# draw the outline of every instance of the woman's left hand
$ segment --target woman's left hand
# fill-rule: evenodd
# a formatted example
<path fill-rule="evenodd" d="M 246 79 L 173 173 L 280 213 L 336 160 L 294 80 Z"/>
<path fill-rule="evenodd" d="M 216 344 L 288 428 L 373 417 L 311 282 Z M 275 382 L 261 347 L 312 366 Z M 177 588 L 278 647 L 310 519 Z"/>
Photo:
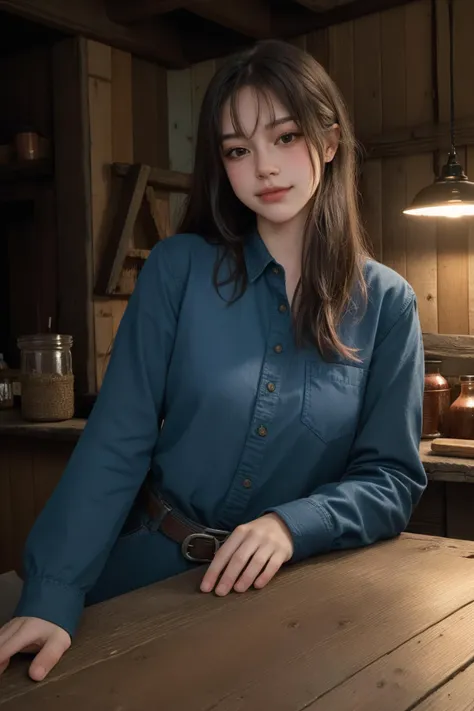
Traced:
<path fill-rule="evenodd" d="M 293 541 L 289 530 L 281 518 L 272 512 L 255 520 L 237 527 L 217 552 L 206 573 L 203 578 L 200 588 L 202 592 L 211 592 L 219 581 L 215 590 L 216 594 L 224 596 L 233 589 L 237 592 L 245 592 L 252 584 L 257 588 L 263 588 L 275 575 L 283 564 L 293 556 Z"/>

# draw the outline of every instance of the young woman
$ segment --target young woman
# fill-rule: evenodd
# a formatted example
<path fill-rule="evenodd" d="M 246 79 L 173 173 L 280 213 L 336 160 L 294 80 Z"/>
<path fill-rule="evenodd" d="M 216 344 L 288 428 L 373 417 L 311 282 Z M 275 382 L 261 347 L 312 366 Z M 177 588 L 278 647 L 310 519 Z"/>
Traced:
<path fill-rule="evenodd" d="M 200 590 L 220 595 L 266 585 L 284 564 L 336 549 L 353 548 L 398 535 L 404 528 L 427 482 L 418 454 L 423 386 L 423 351 L 414 292 L 400 276 L 371 259 L 363 242 L 357 209 L 354 136 L 340 93 L 321 66 L 298 48 L 276 41 L 265 41 L 231 61 L 213 78 L 202 105 L 192 189 L 179 233 L 158 244 L 146 262 L 118 332 L 106 377 L 92 415 L 60 482 L 29 536 L 24 559 L 24 589 L 15 617 L 0 632 L 0 671 L 15 652 L 40 649 L 29 668 L 32 679 L 43 679 L 70 644 L 84 606 L 207 563 Z"/>

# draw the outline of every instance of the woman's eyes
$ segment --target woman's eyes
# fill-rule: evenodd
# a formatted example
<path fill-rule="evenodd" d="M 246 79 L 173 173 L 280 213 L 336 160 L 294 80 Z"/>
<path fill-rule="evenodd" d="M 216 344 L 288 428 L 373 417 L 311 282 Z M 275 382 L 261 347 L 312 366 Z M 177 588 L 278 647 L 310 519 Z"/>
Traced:
<path fill-rule="evenodd" d="M 287 132 L 280 135 L 274 143 L 284 145 L 289 145 L 295 142 L 295 140 L 303 134 L 294 132 Z M 241 158 L 249 152 L 247 148 L 241 147 L 237 147 L 226 150 L 224 153 L 225 158 L 236 159 Z"/>
<path fill-rule="evenodd" d="M 294 142 L 301 134 L 294 132 L 288 132 L 286 133 L 281 135 L 278 140 L 282 142 L 285 145 L 287 145 Z"/>
<path fill-rule="evenodd" d="M 238 148 L 234 148 L 230 149 L 224 153 L 225 157 L 230 158 L 239 158 L 243 156 L 248 150 L 242 147 L 236 147 Z"/>

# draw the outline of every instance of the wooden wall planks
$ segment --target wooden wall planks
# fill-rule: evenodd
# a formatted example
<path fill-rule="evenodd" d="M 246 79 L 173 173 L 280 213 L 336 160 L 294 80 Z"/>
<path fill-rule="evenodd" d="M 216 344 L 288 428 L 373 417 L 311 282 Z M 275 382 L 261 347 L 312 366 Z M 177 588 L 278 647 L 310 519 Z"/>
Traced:
<path fill-rule="evenodd" d="M 440 333 L 469 333 L 469 290 L 474 287 L 469 285 L 469 220 L 456 220 L 448 221 L 438 220 L 437 225 L 438 257 L 438 328 Z M 466 72 L 472 76 L 472 64 L 469 60 L 471 52 L 463 27 L 465 23 L 472 23 L 472 4 L 463 0 L 455 0 L 454 7 L 455 20 L 454 33 L 455 48 L 454 59 L 456 114 L 457 118 L 464 118 L 468 110 L 474 110 L 474 101 L 471 91 L 463 98 L 460 88 L 465 86 Z M 436 5 L 437 19 L 437 69 L 439 104 L 438 108 L 440 121 L 449 120 L 449 41 L 447 3 L 437 0 Z M 458 146 L 459 157 L 465 167 L 466 154 L 464 147 Z M 443 163 L 447 156 L 441 155 L 439 159 Z"/>
<path fill-rule="evenodd" d="M 447 120 L 449 107 L 447 14 L 444 0 L 437 0 L 436 77 L 433 70 L 432 0 L 418 1 L 293 39 L 295 44 L 312 53 L 325 66 L 342 91 L 359 138 L 434 122 Z M 142 162 L 186 172 L 192 172 L 200 106 L 209 81 L 224 59 L 206 61 L 184 70 L 166 71 L 156 65 L 90 40 L 88 46 L 94 260 L 98 264 L 117 192 L 106 166 L 114 160 Z M 376 258 L 406 277 L 417 294 L 423 331 L 451 333 L 474 333 L 474 226 L 468 221 L 429 221 L 406 217 L 401 212 L 417 191 L 434 179 L 435 158 L 444 161 L 445 155 L 420 154 L 369 159 L 363 163 L 360 184 L 362 215 Z M 457 117 L 474 117 L 474 95 L 469 90 L 471 73 L 469 28 L 474 20 L 474 4 L 467 0 L 455 0 Z M 112 343 L 127 301 L 95 300 L 96 378 L 100 388 Z M 171 225 L 175 230 L 185 198 L 180 195 L 159 194 L 161 208 L 169 206 Z M 136 247 L 150 247 L 150 224 L 141 219 L 135 232 Z M 460 147 L 459 153 L 468 171 L 474 172 L 474 148 Z M 438 94 L 439 107 L 433 103 Z"/>
<path fill-rule="evenodd" d="M 93 41 L 87 41 L 89 88 L 88 94 L 91 143 L 90 149 L 94 277 L 95 281 L 119 197 L 121 180 L 112 174 L 111 164 L 115 162 L 132 163 L 136 162 L 164 168 L 169 168 L 168 128 L 167 72 L 156 64 L 134 57 L 130 54 Z M 97 387 L 99 389 L 105 374 L 115 335 L 127 304 L 127 298 L 101 298 L 94 296 L 94 307 L 96 354 L 95 363 Z M 137 220 L 133 246 L 149 250 L 158 239 L 148 206 L 144 205 Z M 158 192 L 161 214 L 169 211 L 168 196 Z"/>
<path fill-rule="evenodd" d="M 0 574 L 20 566 L 22 553 L 26 538 L 32 525 L 48 499 L 59 480 L 75 445 L 71 442 L 52 441 L 32 438 L 0 436 Z"/>
<path fill-rule="evenodd" d="M 358 138 L 435 122 L 438 113 L 440 122 L 447 121 L 449 115 L 448 20 L 445 0 L 437 0 L 436 77 L 433 70 L 432 0 L 417 0 L 404 6 L 377 13 L 295 39 L 293 43 L 304 48 L 323 63 L 340 88 L 354 122 Z M 362 168 L 360 188 L 363 220 L 377 258 L 407 278 L 417 294 L 423 330 L 431 332 L 474 333 L 474 228 L 472 221 L 431 221 L 405 216 L 402 211 L 419 189 L 434 180 L 435 156 L 429 152 L 411 155 L 366 160 Z M 191 170 L 198 112 L 204 86 L 222 60 L 207 62 L 185 70 L 168 72 L 170 156 L 171 167 L 181 170 Z M 474 24 L 474 3 L 470 0 L 455 0 L 455 79 L 457 118 L 474 118 L 474 94 L 471 90 L 474 63 L 471 59 L 471 29 Z M 459 154 L 467 171 L 474 175 L 474 148 L 460 146 Z M 435 85 L 438 84 L 439 106 L 435 106 Z M 444 161 L 446 156 L 441 154 L 437 159 Z"/>

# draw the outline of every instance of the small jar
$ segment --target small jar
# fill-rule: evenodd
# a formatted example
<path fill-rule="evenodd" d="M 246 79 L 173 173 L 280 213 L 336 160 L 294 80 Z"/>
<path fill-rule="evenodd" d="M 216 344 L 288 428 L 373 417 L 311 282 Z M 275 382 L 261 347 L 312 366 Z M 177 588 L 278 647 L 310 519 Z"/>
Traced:
<path fill-rule="evenodd" d="M 0 410 L 13 408 L 14 404 L 14 400 L 12 380 L 9 374 L 10 371 L 2 353 L 0 353 Z"/>
<path fill-rule="evenodd" d="M 41 422 L 51 422 L 71 419 L 74 415 L 74 381 L 71 350 L 73 341 L 72 336 L 48 333 L 23 336 L 18 339 L 18 346 L 21 352 L 21 409 L 22 417 L 27 420 Z"/>
<path fill-rule="evenodd" d="M 430 439 L 438 437 L 444 431 L 446 415 L 450 406 L 450 388 L 448 382 L 440 373 L 441 360 L 425 360 L 425 366 L 422 437 L 424 439 Z"/>
<path fill-rule="evenodd" d="M 462 375 L 459 379 L 461 387 L 461 391 L 459 396 L 452 404 L 447 415 L 446 424 L 446 435 L 451 438 L 468 439 L 474 439 L 474 375 Z"/>

